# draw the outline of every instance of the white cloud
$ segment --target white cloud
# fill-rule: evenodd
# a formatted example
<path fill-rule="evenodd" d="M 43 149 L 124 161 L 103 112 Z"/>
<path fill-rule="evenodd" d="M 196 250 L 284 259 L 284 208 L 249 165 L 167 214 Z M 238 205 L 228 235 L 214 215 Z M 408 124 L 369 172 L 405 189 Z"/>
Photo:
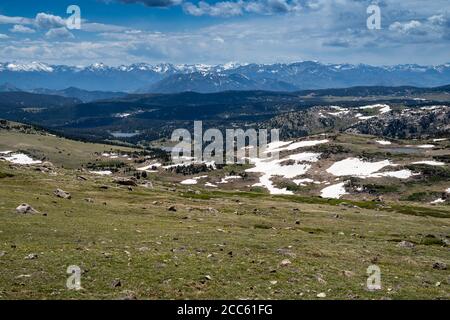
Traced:
<path fill-rule="evenodd" d="M 10 32 L 17 33 L 27 33 L 29 34 L 37 32 L 33 29 L 26 26 L 20 25 L 14 25 L 13 28 L 10 29 Z"/>
<path fill-rule="evenodd" d="M 183 7 L 184 11 L 189 14 L 195 16 L 201 16 L 205 15 L 217 17 L 225 17 L 238 16 L 245 13 L 270 14 L 296 12 L 302 9 L 301 1 L 297 0 L 252 0 L 250 1 L 238 0 L 236 1 L 227 1 L 217 2 L 213 4 L 210 4 L 205 1 L 201 1 L 196 5 L 190 2 L 185 3 Z M 309 8 L 309 3 L 308 0 L 305 4 L 305 8 Z"/>
<path fill-rule="evenodd" d="M 66 20 L 58 16 L 53 15 L 45 13 L 38 13 L 36 16 L 35 20 L 35 24 L 39 27 L 45 29 L 59 28 L 62 27 L 66 26 Z"/>
<path fill-rule="evenodd" d="M 5 34 L 1 34 L 0 32 L 0 39 L 8 39 L 9 37 L 9 36 Z"/>
<path fill-rule="evenodd" d="M 30 19 L 22 17 L 13 17 L 2 15 L 0 15 L 0 24 L 30 24 L 32 23 L 32 19 Z"/>
<path fill-rule="evenodd" d="M 421 26 L 422 28 L 422 24 L 421 22 L 416 20 L 411 21 L 403 23 L 401 22 L 396 22 L 392 23 L 389 27 L 389 30 L 398 32 L 403 33 L 405 34 L 410 33 L 417 31 Z"/>
<path fill-rule="evenodd" d="M 46 38 L 51 39 L 73 39 L 74 37 L 74 35 L 68 30 L 64 27 L 60 27 L 62 28 L 55 28 L 51 29 L 45 34 Z"/>

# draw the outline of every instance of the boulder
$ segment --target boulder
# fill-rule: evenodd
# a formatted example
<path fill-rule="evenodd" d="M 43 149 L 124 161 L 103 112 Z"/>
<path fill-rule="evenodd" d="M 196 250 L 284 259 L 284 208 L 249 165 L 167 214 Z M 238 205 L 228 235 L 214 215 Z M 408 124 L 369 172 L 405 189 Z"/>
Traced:
<path fill-rule="evenodd" d="M 398 247 L 407 248 L 414 248 L 415 246 L 412 242 L 406 241 L 402 241 L 397 244 Z"/>
<path fill-rule="evenodd" d="M 135 178 L 133 177 L 131 178 L 120 178 L 114 179 L 114 181 L 113 182 L 120 185 L 129 186 L 137 186 L 137 183 Z"/>
<path fill-rule="evenodd" d="M 28 204 L 24 203 L 23 203 L 16 208 L 16 212 L 22 214 L 33 214 L 40 213 Z"/>
<path fill-rule="evenodd" d="M 50 169 L 54 167 L 53 163 L 49 162 L 50 161 L 46 161 L 42 163 L 41 166 L 45 168 Z"/>
<path fill-rule="evenodd" d="M 54 195 L 60 198 L 67 199 L 71 199 L 71 194 L 59 188 L 54 191 Z"/>
<path fill-rule="evenodd" d="M 447 270 L 447 265 L 445 263 L 441 262 L 435 262 L 433 265 L 433 269 L 440 270 Z"/>

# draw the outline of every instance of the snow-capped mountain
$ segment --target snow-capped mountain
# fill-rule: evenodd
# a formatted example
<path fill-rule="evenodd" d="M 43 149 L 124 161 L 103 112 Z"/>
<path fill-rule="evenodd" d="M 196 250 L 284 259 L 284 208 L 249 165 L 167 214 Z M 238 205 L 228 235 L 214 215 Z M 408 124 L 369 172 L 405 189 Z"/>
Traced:
<path fill-rule="evenodd" d="M 176 65 L 168 63 L 155 64 L 137 63 L 129 65 L 109 66 L 102 63 L 94 63 L 86 67 L 59 65 L 51 65 L 39 62 L 25 63 L 6 62 L 0 64 L 0 84 L 6 83 L 24 90 L 43 88 L 58 90 L 73 87 L 90 90 L 142 92 L 175 92 L 184 91 L 215 92 L 227 90 L 262 90 L 291 91 L 307 89 L 338 88 L 356 86 L 406 86 L 429 87 L 450 84 L 450 64 L 434 66 L 407 65 L 379 66 L 344 64 L 323 64 L 316 61 L 304 61 L 295 63 L 257 64 L 253 63 L 249 64 L 230 63 L 219 65 L 193 64 L 184 64 Z"/>

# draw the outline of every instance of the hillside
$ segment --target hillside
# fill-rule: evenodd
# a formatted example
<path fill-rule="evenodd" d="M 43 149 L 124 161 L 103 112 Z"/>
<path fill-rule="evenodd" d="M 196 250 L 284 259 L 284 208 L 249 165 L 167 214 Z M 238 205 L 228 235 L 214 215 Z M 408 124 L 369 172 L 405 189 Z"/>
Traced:
<path fill-rule="evenodd" d="M 286 162 L 282 165 L 298 169 L 310 161 L 311 167 L 296 178 L 302 181 L 295 185 L 290 178 L 272 177 L 274 190 L 284 188 L 293 194 L 271 194 L 265 186 L 251 187 L 265 175 L 253 164 L 208 168 L 187 165 L 183 170 L 173 169 L 158 155 L 116 146 L 83 143 L 55 137 L 32 127 L 7 122 L 0 131 L 0 149 L 3 153 L 0 163 L 0 265 L 0 298 L 31 298 L 204 299 L 315 299 L 323 292 L 329 299 L 448 299 L 447 276 L 450 215 L 449 199 L 449 140 L 391 140 L 390 144 L 380 143 L 370 136 L 345 134 L 309 137 L 298 141 L 287 142 L 280 152 L 282 159 L 298 159 L 299 163 Z M 349 158 L 359 158 L 371 172 L 350 178 L 328 169 Z M 382 270 L 382 290 L 368 291 L 365 287 L 367 266 L 377 264 Z M 82 270 L 82 291 L 66 291 L 67 268 L 77 264 Z M 330 199 L 322 192 L 327 186 L 349 180 L 340 199 Z M 29 165 L 10 162 L 19 152 L 33 160 L 50 161 L 54 163 L 37 162 Z M 19 215 L 15 210 L 22 203 L 28 203 L 38 212 Z M 406 179 L 390 176 L 388 172 L 410 170 L 415 174 Z M 393 166 L 376 172 L 369 168 L 378 162 Z M 54 193 L 58 188 L 70 194 L 70 199 L 58 198 Z M 310 153 L 321 153 L 316 162 Z M 345 175 L 357 175 L 355 169 Z M 433 148 L 420 148 L 433 143 Z M 409 148 L 415 153 L 404 153 Z"/>

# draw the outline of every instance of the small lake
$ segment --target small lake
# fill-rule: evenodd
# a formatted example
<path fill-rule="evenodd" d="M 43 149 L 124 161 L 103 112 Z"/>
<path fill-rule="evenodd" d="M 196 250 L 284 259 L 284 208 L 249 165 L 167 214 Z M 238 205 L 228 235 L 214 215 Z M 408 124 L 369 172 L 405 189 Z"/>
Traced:
<path fill-rule="evenodd" d="M 128 138 L 133 137 L 140 134 L 140 132 L 122 132 L 118 131 L 120 132 L 110 132 L 111 135 L 116 138 Z"/>
<path fill-rule="evenodd" d="M 418 154 L 422 152 L 424 150 L 412 147 L 395 147 L 393 148 L 383 148 L 384 151 L 394 153 L 413 154 Z"/>

